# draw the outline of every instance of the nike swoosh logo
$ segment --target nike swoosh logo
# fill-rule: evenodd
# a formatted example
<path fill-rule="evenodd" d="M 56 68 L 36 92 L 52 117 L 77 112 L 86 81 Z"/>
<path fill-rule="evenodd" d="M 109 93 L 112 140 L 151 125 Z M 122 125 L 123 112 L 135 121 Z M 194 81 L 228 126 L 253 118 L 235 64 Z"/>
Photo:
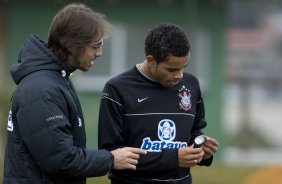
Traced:
<path fill-rule="evenodd" d="M 139 99 L 136 101 L 141 102 L 145 100 L 149 98 L 147 97 L 146 97 L 142 99 L 137 98 Z"/>

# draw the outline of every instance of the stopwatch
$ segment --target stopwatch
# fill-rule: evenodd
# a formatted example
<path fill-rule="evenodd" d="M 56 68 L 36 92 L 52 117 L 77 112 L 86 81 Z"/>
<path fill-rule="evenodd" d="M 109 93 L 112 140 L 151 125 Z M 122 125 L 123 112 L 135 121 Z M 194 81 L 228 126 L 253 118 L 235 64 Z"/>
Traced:
<path fill-rule="evenodd" d="M 202 146 L 207 138 L 205 135 L 201 135 L 197 136 L 194 140 L 194 148 L 198 148 Z"/>

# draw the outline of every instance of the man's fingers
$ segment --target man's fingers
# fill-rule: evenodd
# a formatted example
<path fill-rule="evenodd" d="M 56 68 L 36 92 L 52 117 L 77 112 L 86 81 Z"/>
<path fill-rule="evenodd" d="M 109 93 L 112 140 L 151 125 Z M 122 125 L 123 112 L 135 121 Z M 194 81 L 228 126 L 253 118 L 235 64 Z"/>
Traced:
<path fill-rule="evenodd" d="M 130 170 L 136 170 L 136 165 L 128 164 L 126 168 Z"/>
<path fill-rule="evenodd" d="M 127 157 L 137 160 L 138 160 L 140 156 L 138 155 L 140 154 L 136 154 L 132 153 Z"/>
<path fill-rule="evenodd" d="M 207 137 L 206 142 L 205 140 L 205 144 L 211 144 L 215 146 L 218 146 L 219 144 L 216 140 L 210 137 Z"/>
<path fill-rule="evenodd" d="M 210 143 L 212 142 L 208 142 L 203 145 L 203 149 L 208 149 L 215 153 L 216 151 L 217 153 L 217 149 L 218 149 L 216 144 Z"/>
<path fill-rule="evenodd" d="M 144 154 L 148 153 L 144 150 L 137 148 L 127 147 L 123 147 L 125 148 L 119 148 L 110 152 L 114 155 L 114 163 L 113 168 L 119 170 L 125 169 L 136 170 L 136 165 L 138 164 L 138 160 L 140 156 L 140 154 Z"/>
<path fill-rule="evenodd" d="M 204 149 L 205 154 L 210 156 L 213 155 L 213 152 L 209 147 L 203 146 L 203 151 Z"/>
<path fill-rule="evenodd" d="M 138 161 L 134 159 L 128 159 L 127 162 L 127 168 L 131 170 L 136 170 L 136 166 L 138 163 Z"/>
<path fill-rule="evenodd" d="M 138 163 L 139 162 L 135 159 L 131 159 L 130 158 L 129 163 L 133 165 L 137 165 Z"/>
<path fill-rule="evenodd" d="M 138 154 L 147 154 L 147 151 L 143 150 L 139 148 L 127 147 L 123 148 L 133 153 Z"/>

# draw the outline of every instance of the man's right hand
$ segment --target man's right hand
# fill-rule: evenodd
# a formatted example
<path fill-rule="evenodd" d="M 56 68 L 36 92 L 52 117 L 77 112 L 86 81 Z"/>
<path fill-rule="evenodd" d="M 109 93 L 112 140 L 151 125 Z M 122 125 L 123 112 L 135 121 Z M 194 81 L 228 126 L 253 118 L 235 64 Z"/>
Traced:
<path fill-rule="evenodd" d="M 178 157 L 179 167 L 185 168 L 192 167 L 198 164 L 203 159 L 204 151 L 203 152 L 202 148 L 193 148 L 193 144 L 192 146 L 186 147 L 182 147 L 178 149 Z"/>
<path fill-rule="evenodd" d="M 144 150 L 138 148 L 128 147 L 123 147 L 125 148 L 121 148 L 111 151 L 114 157 L 114 161 L 113 168 L 119 170 L 128 169 L 132 170 L 136 170 L 136 166 L 138 162 L 139 156 L 139 154 L 144 154 L 148 153 Z"/>

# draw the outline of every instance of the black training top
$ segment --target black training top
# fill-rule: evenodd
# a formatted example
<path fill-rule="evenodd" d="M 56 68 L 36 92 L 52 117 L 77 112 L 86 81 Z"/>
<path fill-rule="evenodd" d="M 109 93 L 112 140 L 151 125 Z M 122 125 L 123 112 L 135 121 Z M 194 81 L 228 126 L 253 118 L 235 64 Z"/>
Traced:
<path fill-rule="evenodd" d="M 141 155 L 137 167 L 137 171 L 120 171 L 112 170 L 109 176 L 112 180 L 122 183 L 130 182 L 134 183 L 159 182 L 180 182 L 190 176 L 190 170 L 178 167 L 178 148 L 190 146 L 193 140 L 197 135 L 202 134 L 201 130 L 206 127 L 206 122 L 204 118 L 204 104 L 202 98 L 198 80 L 190 74 L 184 73 L 183 79 L 175 87 L 169 88 L 165 88 L 160 84 L 145 77 L 136 67 L 108 81 L 105 86 L 101 98 L 101 104 L 99 118 L 99 137 L 98 135 L 99 148 L 111 150 L 120 147 L 124 147 L 128 146 L 141 148 L 148 151 L 148 155 Z M 212 158 L 208 160 L 204 160 L 198 165 L 211 165 Z"/>

